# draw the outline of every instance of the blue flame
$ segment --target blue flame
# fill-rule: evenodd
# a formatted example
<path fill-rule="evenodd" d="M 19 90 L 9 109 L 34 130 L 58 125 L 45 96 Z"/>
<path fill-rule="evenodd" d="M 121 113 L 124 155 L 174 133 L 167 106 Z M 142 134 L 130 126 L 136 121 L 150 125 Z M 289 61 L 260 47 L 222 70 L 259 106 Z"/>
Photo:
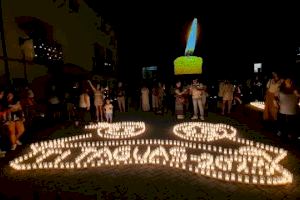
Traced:
<path fill-rule="evenodd" d="M 190 30 L 188 39 L 185 51 L 185 55 L 192 55 L 195 49 L 196 42 L 197 36 L 197 18 L 194 18 L 193 22 L 192 23 L 191 29 Z"/>

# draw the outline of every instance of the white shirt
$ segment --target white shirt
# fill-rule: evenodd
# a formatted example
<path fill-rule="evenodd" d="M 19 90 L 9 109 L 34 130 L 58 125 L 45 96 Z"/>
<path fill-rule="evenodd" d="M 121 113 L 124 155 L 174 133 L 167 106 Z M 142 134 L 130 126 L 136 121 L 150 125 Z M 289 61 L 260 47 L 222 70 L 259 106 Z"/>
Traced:
<path fill-rule="evenodd" d="M 298 104 L 298 98 L 294 93 L 288 94 L 286 94 L 282 92 L 280 92 L 278 98 L 279 96 L 279 106 L 280 104 L 279 112 L 282 114 L 289 115 L 293 115 L 297 114 Z"/>

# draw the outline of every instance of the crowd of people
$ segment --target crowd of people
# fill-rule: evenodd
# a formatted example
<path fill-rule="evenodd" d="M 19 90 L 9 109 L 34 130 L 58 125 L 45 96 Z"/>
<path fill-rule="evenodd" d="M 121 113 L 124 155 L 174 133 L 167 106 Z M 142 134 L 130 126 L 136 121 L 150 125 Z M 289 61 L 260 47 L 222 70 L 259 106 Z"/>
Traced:
<path fill-rule="evenodd" d="M 285 138 L 289 138 L 295 133 L 296 121 L 299 108 L 298 104 L 300 96 L 295 86 L 290 78 L 279 78 L 278 74 L 274 72 L 273 77 L 264 82 L 259 80 L 257 77 L 249 83 L 241 84 L 226 79 L 218 82 L 218 90 L 216 94 L 213 94 L 213 88 L 196 78 L 192 78 L 188 84 L 186 81 L 177 80 L 174 84 L 168 84 L 157 81 L 150 83 L 143 83 L 134 90 L 131 91 L 120 82 L 114 87 L 103 86 L 98 82 L 87 80 L 77 84 L 71 88 L 63 88 L 63 90 L 58 90 L 56 85 L 51 85 L 48 95 L 44 112 L 47 118 L 51 121 L 55 122 L 63 120 L 74 121 L 76 125 L 81 126 L 93 122 L 101 122 L 105 121 L 111 123 L 114 121 L 115 111 L 120 112 L 126 112 L 131 107 L 144 112 L 153 112 L 158 115 L 163 115 L 169 112 L 173 115 L 176 120 L 188 119 L 195 120 L 199 119 L 204 121 L 209 105 L 210 99 L 216 99 L 217 104 L 214 104 L 221 115 L 230 115 L 232 111 L 233 106 L 237 106 L 245 102 L 256 100 L 265 100 L 265 105 L 263 116 L 263 120 L 271 124 L 272 127 L 276 127 L 276 134 Z M 27 128 L 30 128 L 38 112 L 38 104 L 35 100 L 34 93 L 28 86 L 18 90 L 0 90 L 0 116 L 1 120 L 0 145 L 0 149 L 5 138 L 9 138 L 10 150 L 15 150 L 17 146 L 22 144 L 21 137 Z M 4 151 L 0 150 L 0 155 L 5 155 Z M 252 99 L 247 99 L 247 91 L 248 95 Z"/>
<path fill-rule="evenodd" d="M 2 89 L 0 92 L 0 105 L 1 127 L 1 136 L 6 133 L 9 139 L 9 141 L 11 145 L 11 150 L 15 150 L 17 146 L 18 145 L 22 145 L 20 138 L 23 134 L 25 130 L 24 123 L 25 118 L 21 103 L 20 102 L 15 96 L 13 92 L 9 91 L 6 95 Z M 5 154 L 5 151 L 0 150 L 1 155 Z"/>
<path fill-rule="evenodd" d="M 291 78 L 287 77 L 281 79 L 277 73 L 273 72 L 272 77 L 267 83 L 266 88 L 267 88 L 265 96 L 265 106 L 263 114 L 263 119 L 272 127 L 276 127 L 277 135 L 283 137 L 283 139 L 292 139 L 293 136 L 296 135 L 297 130 L 296 129 L 297 115 L 299 111 L 299 102 L 300 94 Z M 297 139 L 300 139 L 299 135 Z"/>
<path fill-rule="evenodd" d="M 114 88 L 115 94 L 114 96 L 112 88 L 106 87 L 101 87 L 99 83 L 93 84 L 89 79 L 80 84 L 76 83 L 73 87 L 66 88 L 58 87 L 54 84 L 51 85 L 47 91 L 47 97 L 42 101 L 36 101 L 34 91 L 28 87 L 30 86 L 17 87 L 12 85 L 8 87 L 0 89 L 0 118 L 1 122 L 0 129 L 0 157 L 4 156 L 6 152 L 3 149 L 15 150 L 18 145 L 22 145 L 22 140 L 21 136 L 29 129 L 38 124 L 33 124 L 35 119 L 39 117 L 44 117 L 47 121 L 47 123 L 58 123 L 66 120 L 71 121 L 75 121 L 76 125 L 82 126 L 93 121 L 99 122 L 106 121 L 111 123 L 113 120 L 113 111 L 117 109 L 121 112 L 125 112 L 125 91 L 122 82 L 118 82 L 118 87 Z M 117 105 L 113 105 L 116 100 Z M 92 100 L 94 104 L 91 103 Z"/>

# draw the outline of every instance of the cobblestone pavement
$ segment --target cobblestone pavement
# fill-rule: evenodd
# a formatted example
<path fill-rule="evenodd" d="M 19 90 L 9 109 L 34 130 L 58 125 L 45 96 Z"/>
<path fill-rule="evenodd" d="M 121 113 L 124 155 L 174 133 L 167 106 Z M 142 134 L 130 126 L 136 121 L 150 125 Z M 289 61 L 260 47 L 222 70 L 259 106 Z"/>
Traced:
<path fill-rule="evenodd" d="M 77 170 L 46 170 L 24 171 L 16 171 L 8 166 L 8 162 L 24 152 L 28 151 L 29 145 L 24 145 L 20 147 L 14 152 L 8 152 L 6 157 L 0 160 L 1 171 L 0 180 L 0 199 L 39 199 L 43 200 L 58 199 L 147 199 L 253 199 L 300 199 L 300 167 L 299 146 L 295 145 L 283 144 L 276 138 L 269 133 L 262 131 L 255 121 L 249 121 L 248 113 L 236 114 L 231 118 L 213 113 L 209 113 L 206 122 L 221 122 L 229 124 L 237 128 L 240 136 L 267 144 L 271 144 L 275 146 L 284 148 L 289 151 L 288 156 L 280 163 L 286 168 L 294 174 L 294 178 L 293 183 L 285 186 L 261 186 L 232 183 L 228 183 L 210 178 L 195 175 L 189 172 L 162 166 L 142 165 L 144 166 L 124 166 L 93 168 Z M 174 124 L 178 123 L 170 114 L 162 116 L 151 113 L 133 112 L 117 113 L 115 121 L 124 121 L 137 120 L 144 121 L 147 125 L 147 130 L 145 135 L 137 138 L 175 138 L 172 134 L 172 128 Z M 82 131 L 72 126 L 66 126 L 55 131 L 48 133 L 41 133 L 40 138 L 57 138 L 81 133 Z"/>

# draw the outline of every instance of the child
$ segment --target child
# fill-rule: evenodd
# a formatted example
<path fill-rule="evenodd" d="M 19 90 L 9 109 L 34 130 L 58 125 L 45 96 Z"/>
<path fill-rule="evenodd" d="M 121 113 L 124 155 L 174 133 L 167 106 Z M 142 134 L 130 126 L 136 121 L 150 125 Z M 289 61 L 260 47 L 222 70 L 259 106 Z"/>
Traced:
<path fill-rule="evenodd" d="M 110 123 L 112 122 L 113 110 L 113 106 L 110 101 L 109 99 L 106 99 L 104 107 L 105 116 L 108 123 L 109 121 Z"/>

